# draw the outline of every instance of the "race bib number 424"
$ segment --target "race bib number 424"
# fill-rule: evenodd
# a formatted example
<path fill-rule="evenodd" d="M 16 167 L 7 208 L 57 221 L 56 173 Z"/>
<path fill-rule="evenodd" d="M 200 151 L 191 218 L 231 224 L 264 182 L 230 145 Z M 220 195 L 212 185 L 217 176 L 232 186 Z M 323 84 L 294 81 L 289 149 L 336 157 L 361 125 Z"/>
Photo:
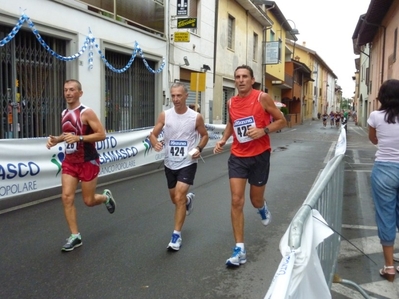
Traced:
<path fill-rule="evenodd" d="M 170 140 L 168 145 L 169 159 L 173 161 L 181 161 L 187 157 L 188 149 L 188 141 L 184 140 Z"/>

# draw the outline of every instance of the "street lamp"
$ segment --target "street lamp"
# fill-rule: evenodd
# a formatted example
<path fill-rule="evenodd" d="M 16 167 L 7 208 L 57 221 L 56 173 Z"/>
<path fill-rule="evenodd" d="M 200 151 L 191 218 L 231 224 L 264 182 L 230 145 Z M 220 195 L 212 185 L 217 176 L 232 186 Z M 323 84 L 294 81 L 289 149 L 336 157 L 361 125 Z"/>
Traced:
<path fill-rule="evenodd" d="M 288 32 L 291 36 L 294 41 L 292 57 L 293 58 L 295 59 L 295 46 L 297 39 L 296 35 L 299 35 L 299 32 L 294 21 L 290 19 L 284 19 L 286 20 L 281 23 L 280 38 L 281 41 L 282 39 L 282 32 L 284 27 L 283 26 L 283 25 L 288 24 L 289 28 Z M 291 27 L 288 23 L 288 21 L 290 21 L 294 24 L 294 28 L 291 28 Z"/>
<path fill-rule="evenodd" d="M 280 40 L 282 37 L 282 30 L 284 25 L 287 24 L 289 25 L 289 29 L 288 31 L 295 41 L 297 40 L 296 35 L 300 34 L 299 33 L 298 28 L 297 30 L 296 25 L 294 21 L 290 19 L 285 19 L 280 25 L 282 29 L 281 28 L 280 35 Z M 293 23 L 294 24 L 294 28 L 291 28 L 291 26 L 288 23 L 289 21 Z"/>

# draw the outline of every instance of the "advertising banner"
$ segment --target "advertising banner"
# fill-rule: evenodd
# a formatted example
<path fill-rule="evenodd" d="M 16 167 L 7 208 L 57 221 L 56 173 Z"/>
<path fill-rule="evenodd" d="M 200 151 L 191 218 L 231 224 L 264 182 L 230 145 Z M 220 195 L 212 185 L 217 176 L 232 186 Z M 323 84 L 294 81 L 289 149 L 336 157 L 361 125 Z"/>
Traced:
<path fill-rule="evenodd" d="M 16 196 L 51 188 L 61 186 L 61 165 L 64 158 L 65 145 L 62 142 L 48 150 L 46 147 L 47 138 L 34 138 L 30 139 L 0 139 L 0 199 Z M 99 153 L 100 157 L 101 168 L 99 176 L 105 176 L 144 165 L 163 160 L 165 155 L 164 152 L 156 152 L 152 147 L 149 138 L 152 128 L 147 129 L 123 132 L 108 133 L 105 140 L 96 143 L 96 147 Z M 225 125 L 218 125 L 206 124 L 209 136 L 209 141 L 206 148 L 214 147 L 216 141 L 221 138 Z M 162 132 L 158 139 L 162 140 Z"/>

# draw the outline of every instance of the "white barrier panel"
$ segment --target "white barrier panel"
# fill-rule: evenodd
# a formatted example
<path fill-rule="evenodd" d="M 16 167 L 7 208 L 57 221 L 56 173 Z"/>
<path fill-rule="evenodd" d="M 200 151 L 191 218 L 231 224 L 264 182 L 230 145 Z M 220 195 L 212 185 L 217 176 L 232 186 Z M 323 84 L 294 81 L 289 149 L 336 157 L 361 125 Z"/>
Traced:
<path fill-rule="evenodd" d="M 279 265 L 271 284 L 267 293 L 264 299 L 286 298 L 286 293 L 287 293 L 294 265 L 295 259 L 295 252 L 292 252 L 288 255 L 283 257 Z"/>
<path fill-rule="evenodd" d="M 283 258 L 264 299 L 300 299 L 304 298 L 309 299 L 327 299 L 332 297 L 326 281 L 324 275 L 316 249 L 317 246 L 325 239 L 334 233 L 327 225 L 324 219 L 318 211 L 313 209 L 311 213 L 304 224 L 301 242 L 301 247 L 294 251 L 289 248 L 288 244 L 290 227 L 286 232 L 280 241 L 280 251 Z"/>
<path fill-rule="evenodd" d="M 335 152 L 335 156 L 341 155 L 345 154 L 347 145 L 346 136 L 346 132 L 345 128 L 346 124 L 342 126 L 341 125 L 341 129 L 339 137 L 336 145 Z"/>
<path fill-rule="evenodd" d="M 30 139 L 0 139 L 0 198 L 5 198 L 29 193 L 56 187 L 61 185 L 61 164 L 64 158 L 64 144 L 60 143 L 49 150 L 46 147 L 47 138 L 34 138 Z M 157 152 L 153 149 L 149 140 L 149 135 L 153 128 L 141 130 L 125 132 L 108 133 L 105 140 L 96 143 L 96 147 L 99 153 L 101 166 L 100 176 L 105 176 L 144 165 L 163 160 L 164 158 L 164 152 Z M 206 124 L 209 136 L 209 141 L 206 148 L 214 147 L 217 140 L 221 138 L 226 125 L 218 125 Z M 162 133 L 159 138 L 162 139 Z"/>

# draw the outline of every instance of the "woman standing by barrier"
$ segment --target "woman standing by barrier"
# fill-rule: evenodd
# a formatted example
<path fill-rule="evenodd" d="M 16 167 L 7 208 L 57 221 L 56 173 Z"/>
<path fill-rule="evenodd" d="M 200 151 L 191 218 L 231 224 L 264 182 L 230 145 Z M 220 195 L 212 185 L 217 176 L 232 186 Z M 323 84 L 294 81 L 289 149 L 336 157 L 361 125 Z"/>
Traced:
<path fill-rule="evenodd" d="M 389 281 L 393 281 L 395 277 L 395 271 L 393 257 L 395 237 L 397 229 L 399 229 L 399 127 L 399 80 L 390 79 L 384 82 L 381 86 L 378 93 L 378 100 L 381 104 L 379 109 L 371 113 L 368 119 L 369 131 L 369 140 L 374 144 L 378 144 L 375 160 L 371 175 L 372 194 L 376 212 L 376 221 L 378 229 L 378 235 L 382 246 L 385 263 L 384 267 L 380 271 L 380 275 Z M 395 270 L 399 272 L 399 266 Z"/>

